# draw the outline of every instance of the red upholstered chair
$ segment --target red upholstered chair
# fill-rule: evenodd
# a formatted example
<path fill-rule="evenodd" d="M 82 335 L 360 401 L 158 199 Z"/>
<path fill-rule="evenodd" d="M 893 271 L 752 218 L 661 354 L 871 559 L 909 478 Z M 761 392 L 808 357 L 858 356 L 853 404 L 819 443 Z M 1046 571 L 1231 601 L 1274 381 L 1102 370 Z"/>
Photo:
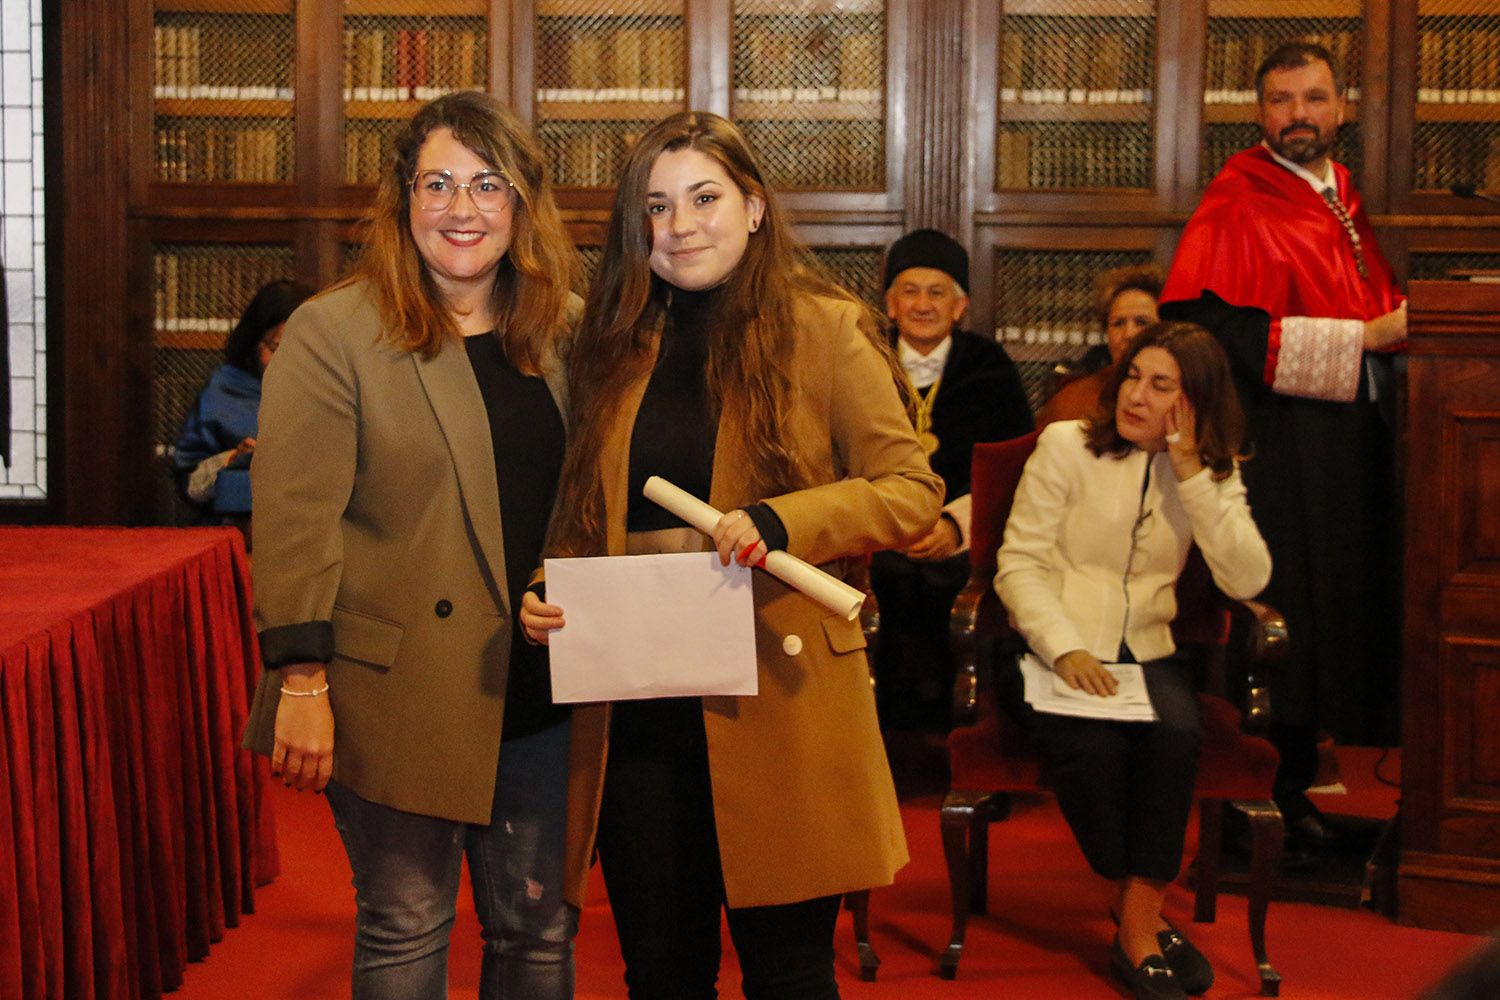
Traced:
<path fill-rule="evenodd" d="M 941 810 L 942 836 L 953 900 L 952 937 L 938 964 L 942 977 L 956 977 L 969 914 L 987 912 L 988 826 L 1008 813 L 1008 793 L 1044 789 L 1039 763 L 1021 727 L 1005 715 L 987 678 L 981 652 L 1016 643 L 995 590 L 996 554 L 1021 472 L 1039 436 L 1035 433 L 1009 441 L 974 446 L 972 479 L 971 578 L 956 601 L 949 626 L 959 669 L 955 686 L 955 719 L 970 720 L 954 728 L 948 739 L 952 783 Z M 1280 977 L 1266 959 L 1264 932 L 1267 905 L 1282 849 L 1283 821 L 1270 796 L 1278 756 L 1270 743 L 1243 730 L 1241 713 L 1221 697 L 1205 693 L 1201 698 L 1202 748 L 1196 795 L 1201 805 L 1195 921 L 1214 920 L 1221 841 L 1222 804 L 1228 801 L 1248 816 L 1252 833 L 1249 915 L 1251 944 L 1265 997 L 1278 995 Z M 1180 612 L 1173 629 L 1179 646 L 1222 647 L 1229 636 L 1227 602 L 1213 589 L 1207 569 L 1195 551 L 1178 585 Z M 1248 661 L 1262 666 L 1285 647 L 1285 625 L 1271 609 L 1249 602 L 1233 604 L 1250 617 Z M 1261 686 L 1252 675 L 1250 719 L 1264 722 L 1269 708 Z M 1222 656 L 1217 678 L 1210 677 L 1209 686 L 1222 685 Z"/>

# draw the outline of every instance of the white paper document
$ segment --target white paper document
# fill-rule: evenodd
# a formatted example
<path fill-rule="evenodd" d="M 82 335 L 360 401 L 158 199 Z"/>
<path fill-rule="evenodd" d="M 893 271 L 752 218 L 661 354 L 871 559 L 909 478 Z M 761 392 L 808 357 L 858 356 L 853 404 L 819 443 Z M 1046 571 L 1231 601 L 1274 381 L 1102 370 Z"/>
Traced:
<path fill-rule="evenodd" d="M 716 552 L 680 553 L 545 560 L 546 602 L 563 607 L 565 625 L 549 639 L 553 702 L 590 702 L 672 696 L 754 695 L 758 692 L 751 569 L 735 565 L 721 566 Z"/>
<path fill-rule="evenodd" d="M 1072 688 L 1033 654 L 1029 653 L 1018 660 L 1023 677 L 1025 699 L 1036 711 L 1069 716 L 1126 721 L 1156 721 L 1157 717 L 1149 697 L 1142 666 L 1138 664 L 1102 664 L 1117 680 L 1116 694 L 1109 696 L 1100 696 Z"/>

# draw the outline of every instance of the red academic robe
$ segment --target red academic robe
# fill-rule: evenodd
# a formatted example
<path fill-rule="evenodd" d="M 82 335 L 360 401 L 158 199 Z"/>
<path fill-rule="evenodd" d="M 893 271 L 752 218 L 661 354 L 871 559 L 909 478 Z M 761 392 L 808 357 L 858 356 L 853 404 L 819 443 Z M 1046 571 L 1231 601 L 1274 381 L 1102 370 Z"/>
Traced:
<path fill-rule="evenodd" d="M 1273 577 L 1264 597 L 1288 617 L 1291 653 L 1271 682 L 1275 718 L 1293 726 L 1326 728 L 1345 741 L 1392 741 L 1398 705 L 1400 543 L 1396 517 L 1391 435 L 1371 397 L 1371 374 L 1388 375 L 1391 357 L 1362 353 L 1357 326 L 1311 322 L 1322 319 L 1366 321 L 1388 312 L 1403 301 L 1344 166 L 1334 163 L 1336 188 L 1360 235 L 1367 275 L 1360 276 L 1352 242 L 1335 214 L 1306 181 L 1279 164 L 1259 145 L 1234 155 L 1209 187 L 1185 230 L 1161 299 L 1163 317 L 1198 322 L 1217 336 L 1230 358 L 1247 416 L 1250 458 L 1242 468 L 1254 516 L 1273 554 Z M 1340 383 L 1344 392 L 1315 397 L 1308 384 Z M 1377 377 L 1376 393 L 1385 407 L 1394 399 L 1389 382 Z"/>

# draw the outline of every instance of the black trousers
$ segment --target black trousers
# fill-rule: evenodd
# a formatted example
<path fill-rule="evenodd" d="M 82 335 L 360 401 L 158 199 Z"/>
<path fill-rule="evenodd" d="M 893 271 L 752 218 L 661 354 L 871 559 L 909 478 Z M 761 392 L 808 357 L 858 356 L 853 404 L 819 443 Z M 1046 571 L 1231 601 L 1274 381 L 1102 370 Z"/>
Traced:
<path fill-rule="evenodd" d="M 701 703 L 696 697 L 620 703 L 614 707 L 598 837 L 599 857 L 626 967 L 625 978 L 630 1000 L 713 1000 L 721 957 L 720 914 L 726 902 L 715 824 Z M 728 928 L 741 965 L 743 993 L 748 1000 L 838 1000 L 832 941 L 841 897 L 831 896 L 783 905 L 727 909 Z"/>
<path fill-rule="evenodd" d="M 1191 663 L 1179 657 L 1145 663 L 1146 685 L 1159 720 L 1147 723 L 1077 718 L 1036 712 L 1024 702 L 1019 669 L 1012 663 L 999 673 L 1006 680 L 1000 691 L 1003 705 L 1028 731 L 1037 748 L 1065 818 L 1092 869 L 1111 881 L 1130 876 L 1170 882 L 1180 871 L 1187 822 L 1191 812 L 1201 739 L 1197 697 Z"/>
<path fill-rule="evenodd" d="M 880 607 L 881 629 L 874 656 L 877 709 L 883 728 L 932 728 L 946 732 L 950 724 L 950 694 L 954 673 L 954 662 L 948 637 L 949 617 L 954 600 L 968 579 L 970 565 L 966 554 L 933 563 L 913 561 L 897 551 L 882 551 L 871 557 L 871 586 Z"/>

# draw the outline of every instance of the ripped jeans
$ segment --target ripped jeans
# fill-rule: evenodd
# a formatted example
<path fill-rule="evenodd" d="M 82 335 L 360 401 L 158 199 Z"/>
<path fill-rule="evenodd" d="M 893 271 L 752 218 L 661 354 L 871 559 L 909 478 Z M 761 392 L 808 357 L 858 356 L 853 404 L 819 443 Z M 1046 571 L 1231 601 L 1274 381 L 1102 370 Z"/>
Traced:
<path fill-rule="evenodd" d="M 329 783 L 326 793 L 354 873 L 357 911 L 352 1000 L 441 1000 L 447 996 L 447 942 L 454 921 L 462 858 L 468 856 L 475 903 L 484 938 L 480 1000 L 569 1000 L 574 992 L 573 943 L 579 912 L 562 899 L 569 724 L 562 723 L 539 733 L 503 742 L 490 825 L 480 826 L 406 812 L 370 802 L 337 783 Z"/>

